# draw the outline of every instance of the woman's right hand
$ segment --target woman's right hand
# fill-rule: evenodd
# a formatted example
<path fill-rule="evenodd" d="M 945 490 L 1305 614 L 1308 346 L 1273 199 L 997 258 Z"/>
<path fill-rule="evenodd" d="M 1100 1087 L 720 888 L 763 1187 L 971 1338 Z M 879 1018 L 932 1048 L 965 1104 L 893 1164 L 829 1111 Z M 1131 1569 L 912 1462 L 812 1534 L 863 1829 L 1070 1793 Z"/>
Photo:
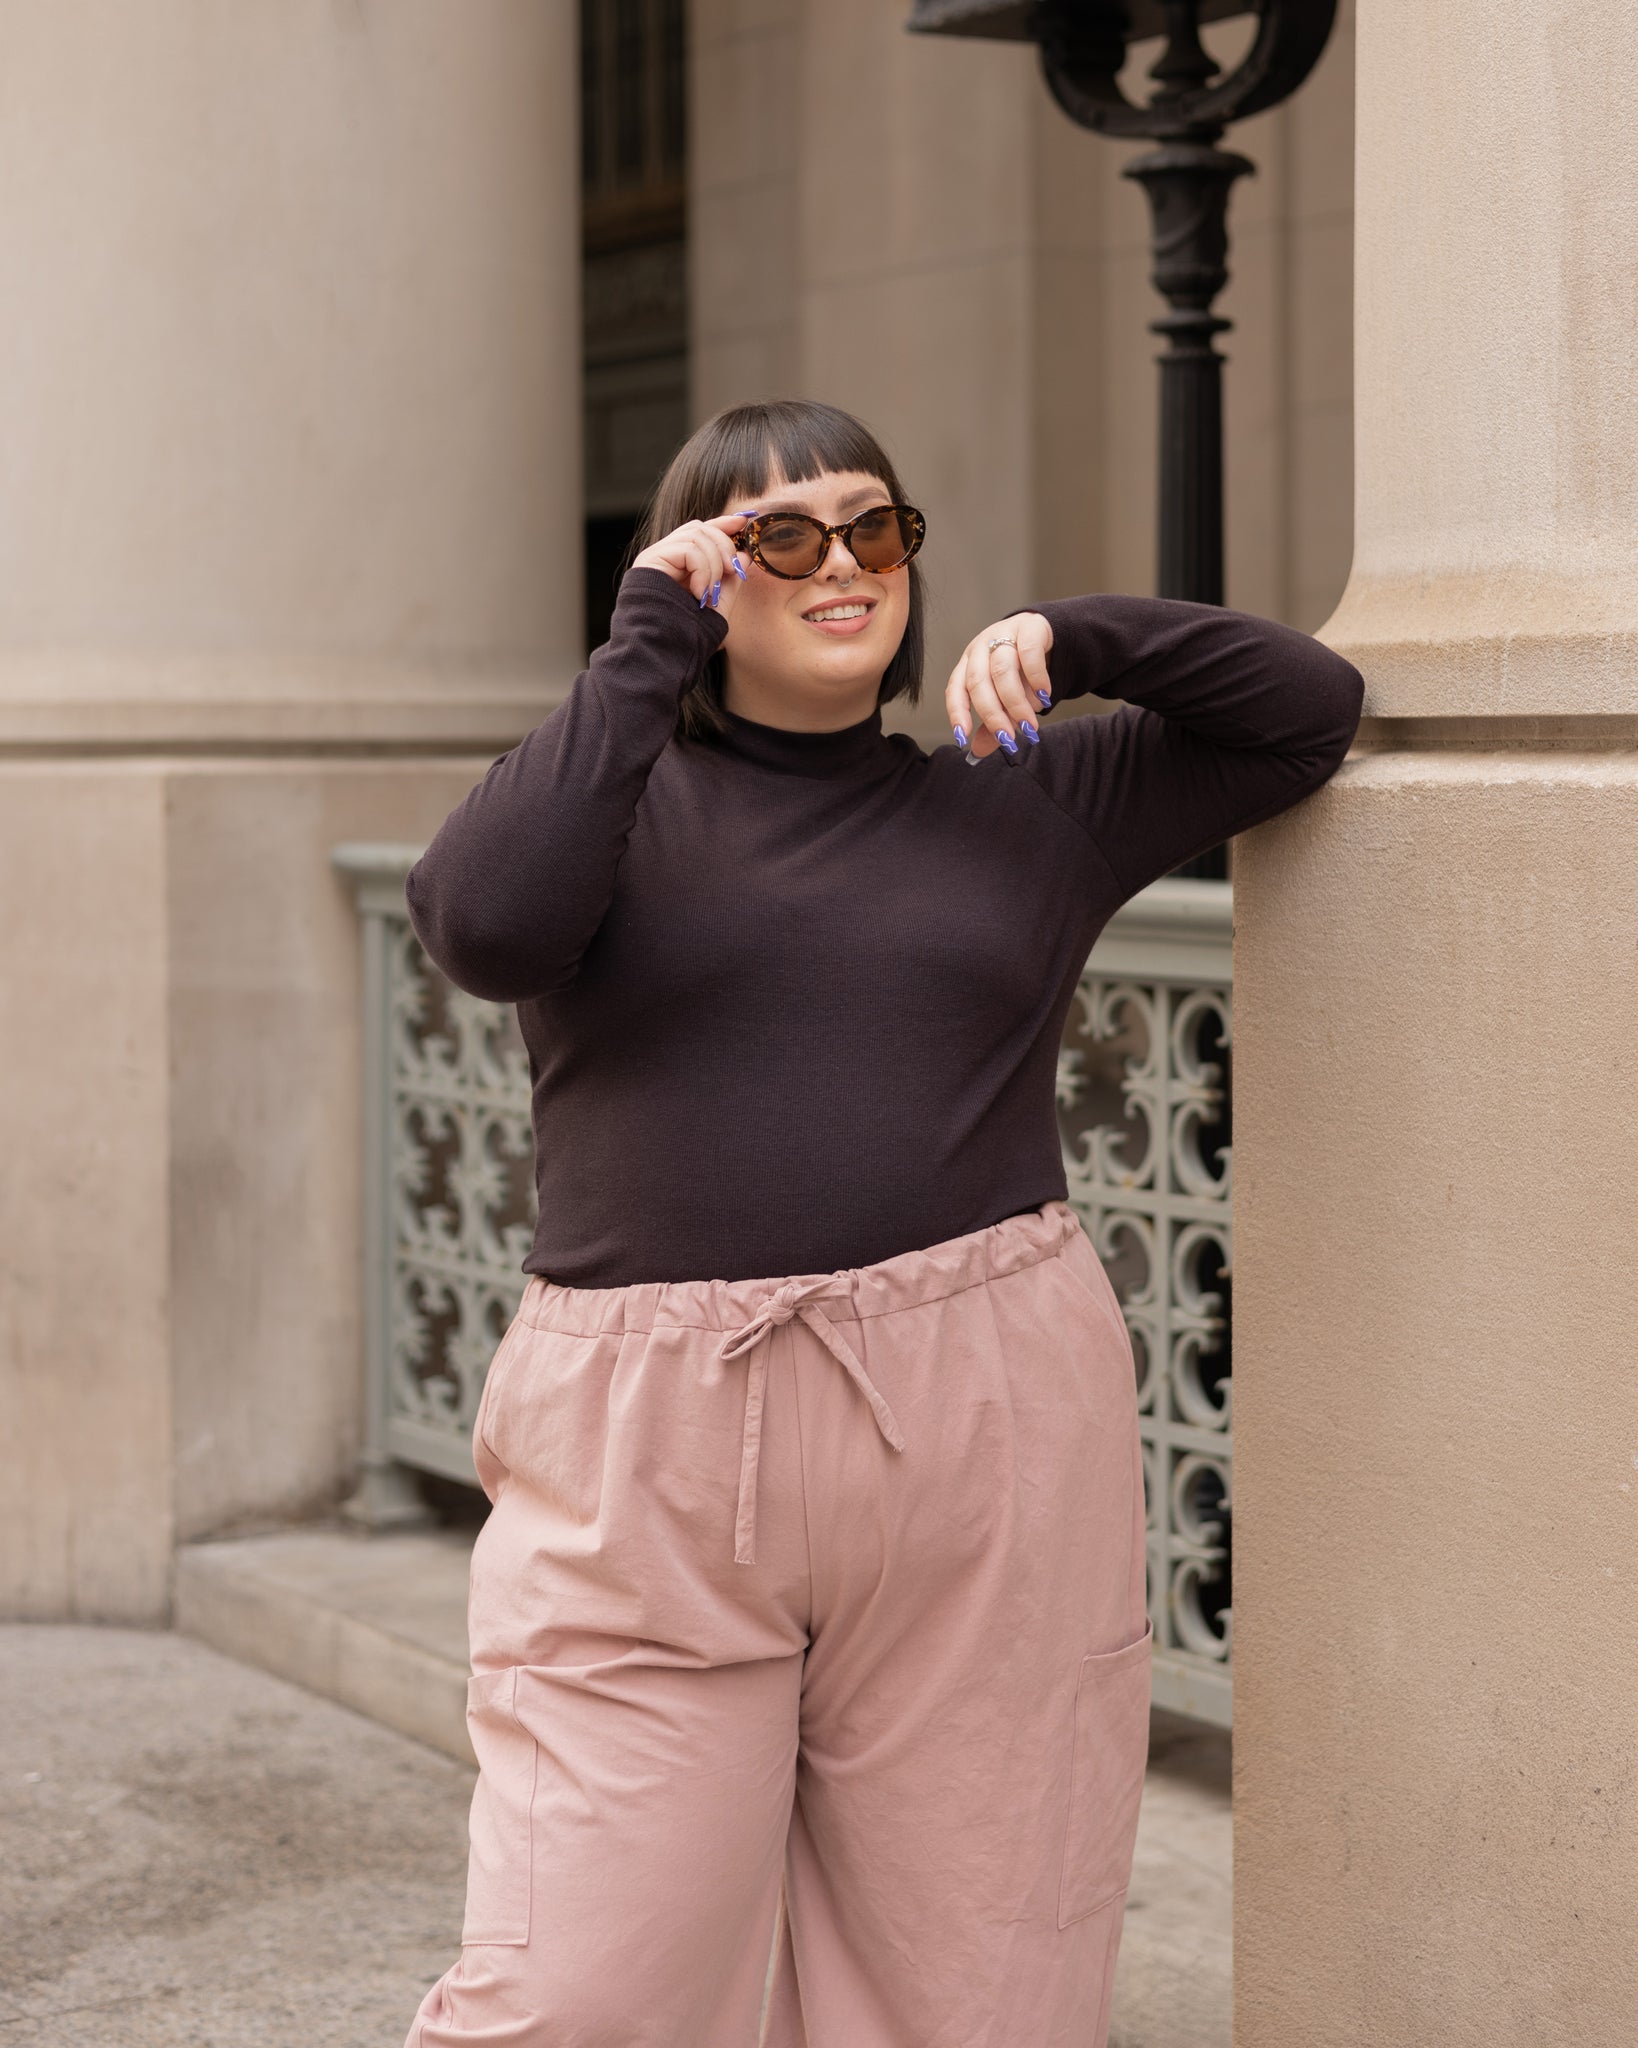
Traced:
<path fill-rule="evenodd" d="M 755 514 L 749 511 L 724 514 L 710 520 L 689 520 L 638 554 L 629 566 L 657 569 L 688 588 L 696 597 L 727 615 L 739 583 L 747 579 L 748 565 L 735 548 L 733 537 Z"/>

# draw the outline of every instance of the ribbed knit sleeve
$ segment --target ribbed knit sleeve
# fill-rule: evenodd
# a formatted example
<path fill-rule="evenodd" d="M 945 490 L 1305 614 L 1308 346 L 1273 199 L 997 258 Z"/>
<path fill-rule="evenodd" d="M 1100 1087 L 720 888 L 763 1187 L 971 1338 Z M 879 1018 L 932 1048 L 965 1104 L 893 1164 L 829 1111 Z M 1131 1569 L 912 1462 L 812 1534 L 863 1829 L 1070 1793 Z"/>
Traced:
<path fill-rule="evenodd" d="M 1284 810 L 1321 786 L 1338 768 L 1357 729 L 1365 687 L 1358 669 L 1306 633 L 1253 615 L 1186 601 L 1097 594 L 1030 605 L 1051 623 L 1054 643 L 1047 659 L 1055 703 L 1087 693 L 1124 700 L 1112 714 L 1041 723 L 1040 745 L 1021 751 L 1019 763 L 1091 836 L 1128 895 L 1202 851 Z"/>
<path fill-rule="evenodd" d="M 679 701 L 727 635 L 723 617 L 658 569 L 632 568 L 620 583 L 608 641 L 596 650 L 561 705 L 492 768 L 446 820 L 407 878 L 406 895 L 413 927 L 432 960 L 456 985 L 487 1000 L 517 1002 L 568 984 L 608 909 L 619 867 L 651 769 L 674 731 Z"/>

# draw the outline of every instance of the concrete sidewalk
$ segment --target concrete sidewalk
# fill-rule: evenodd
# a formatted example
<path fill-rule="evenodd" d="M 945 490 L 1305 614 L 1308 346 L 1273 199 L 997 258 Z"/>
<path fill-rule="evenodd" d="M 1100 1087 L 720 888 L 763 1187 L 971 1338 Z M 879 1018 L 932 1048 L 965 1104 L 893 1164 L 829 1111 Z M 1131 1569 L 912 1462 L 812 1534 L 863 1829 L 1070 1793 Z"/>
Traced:
<path fill-rule="evenodd" d="M 73 1627 L 6 1627 L 0 1640 L 0 2048 L 399 2048 L 420 1995 L 454 1956 L 462 1905 L 470 1768 L 331 1702 L 176 1635 Z M 1122 1955 L 1111 2048 L 1228 2048 L 1228 1806 L 1221 1740 L 1177 1726 L 1156 1744 Z"/>

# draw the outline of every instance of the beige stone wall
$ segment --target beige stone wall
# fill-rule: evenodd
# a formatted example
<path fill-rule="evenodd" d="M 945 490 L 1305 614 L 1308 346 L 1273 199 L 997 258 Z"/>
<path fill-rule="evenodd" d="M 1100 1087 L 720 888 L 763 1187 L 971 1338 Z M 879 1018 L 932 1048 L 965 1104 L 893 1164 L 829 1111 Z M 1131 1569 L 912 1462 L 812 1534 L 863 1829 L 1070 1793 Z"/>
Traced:
<path fill-rule="evenodd" d="M 165 906 L 162 803 L 153 778 L 56 763 L 0 771 L 0 1134 L 0 1436 L 6 1479 L 0 1490 L 0 1557 L 6 1614 L 155 1616 L 165 1608 L 172 1526 L 170 1461 L 168 1128 L 172 1082 L 166 1050 Z"/>
<path fill-rule="evenodd" d="M 7 1070 L 0 1096 L 0 1150 L 17 1168 L 0 1177 L 6 1317 L 0 1363 L 7 1424 L 7 1485 L 0 1493 L 5 1612 L 24 1615 L 153 1618 L 166 1610 L 172 1542 L 322 1508 L 348 1480 L 361 1426 L 359 1302 L 359 985 L 355 914 L 328 854 L 344 838 L 423 839 L 473 780 L 477 763 L 125 758 L 0 762 L 0 871 L 23 878 L 0 905 L 0 1030 Z"/>
<path fill-rule="evenodd" d="M 227 9 L 202 0 L 66 0 L 50 9 L 0 4 L 8 83 L 0 121 L 0 263 L 15 287 L 0 338 L 0 429 L 10 484 L 0 509 L 0 1140 L 14 1169 L 0 1180 L 0 1388 L 9 1482 L 0 1492 L 0 1611 L 155 1620 L 166 1612 L 172 1541 L 314 1508 L 345 1487 L 359 1428 L 358 967 L 355 917 L 328 860 L 338 841 L 424 839 L 492 757 L 540 717 L 581 664 L 576 18 L 568 6 L 441 0 L 246 0 Z"/>
<path fill-rule="evenodd" d="M 693 418 L 740 399 L 797 393 L 858 410 L 884 434 L 930 516 L 926 565 L 936 618 L 923 731 L 941 738 L 941 683 L 960 644 L 987 619 L 1026 600 L 1092 588 L 1153 589 L 1157 349 L 1146 199 L 1119 169 L 1136 151 L 1079 131 L 1049 100 L 1031 48 L 906 34 L 903 9 L 875 2 L 697 0 L 693 12 Z M 1232 200 L 1233 277 L 1220 305 L 1237 326 L 1227 338 L 1228 601 L 1312 628 L 1332 609 L 1348 571 L 1352 480 L 1350 391 L 1352 11 L 1345 3 L 1333 42 L 1301 96 L 1228 136 L 1260 164 Z M 1246 24 L 1222 23 L 1208 33 L 1215 52 L 1229 62 L 1246 40 Z M 1153 44 L 1129 68 L 1135 92 Z"/>
<path fill-rule="evenodd" d="M 1358 77 L 1358 546 L 1347 594 L 1322 634 L 1360 663 L 1369 691 L 1358 753 L 1317 799 L 1241 840 L 1236 878 L 1236 2042 L 1243 2048 L 1569 2048 L 1631 2039 L 1638 2000 L 1638 1359 L 1630 1296 L 1638 1222 L 1638 1082 L 1630 1048 L 1638 990 L 1632 851 L 1638 840 L 1638 379 L 1633 373 L 1638 6 L 1546 11 L 1520 0 L 1371 0 L 1360 13 Z"/>

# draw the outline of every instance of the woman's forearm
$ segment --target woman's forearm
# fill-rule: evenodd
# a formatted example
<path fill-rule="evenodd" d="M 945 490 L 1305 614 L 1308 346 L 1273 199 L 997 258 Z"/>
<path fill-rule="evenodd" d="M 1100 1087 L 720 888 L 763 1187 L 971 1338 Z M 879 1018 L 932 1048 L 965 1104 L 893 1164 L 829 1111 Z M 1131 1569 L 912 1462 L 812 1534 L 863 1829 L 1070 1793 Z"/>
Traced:
<path fill-rule="evenodd" d="M 1363 685 L 1357 669 L 1309 635 L 1278 622 L 1223 607 L 1176 600 L 1100 594 L 1046 602 L 1035 607 L 1052 625 L 1051 673 L 1054 699 L 1091 693 L 1139 704 L 1222 745 L 1333 753 L 1340 760 L 1357 725 Z"/>
<path fill-rule="evenodd" d="M 1037 771 L 1056 800 L 1079 817 L 1124 885 L 1134 890 L 1217 842 L 1278 813 L 1319 787 L 1336 771 L 1356 730 L 1363 701 L 1363 680 L 1355 666 L 1298 630 L 1254 615 L 1183 601 L 1101 594 L 1034 605 L 1053 629 L 1049 666 L 1054 702 L 1088 693 L 1124 700 L 1123 708 L 1104 718 L 1071 720 L 1042 734 Z"/>
<path fill-rule="evenodd" d="M 718 611 L 700 608 L 689 590 L 656 569 L 634 568 L 622 580 L 608 640 L 577 678 L 564 703 L 498 762 L 449 816 L 406 881 L 412 926 L 434 962 L 458 986 L 486 999 L 511 1003 L 568 983 L 607 911 L 617 872 L 651 770 L 675 728 L 679 699 L 721 644 L 727 625 Z"/>

